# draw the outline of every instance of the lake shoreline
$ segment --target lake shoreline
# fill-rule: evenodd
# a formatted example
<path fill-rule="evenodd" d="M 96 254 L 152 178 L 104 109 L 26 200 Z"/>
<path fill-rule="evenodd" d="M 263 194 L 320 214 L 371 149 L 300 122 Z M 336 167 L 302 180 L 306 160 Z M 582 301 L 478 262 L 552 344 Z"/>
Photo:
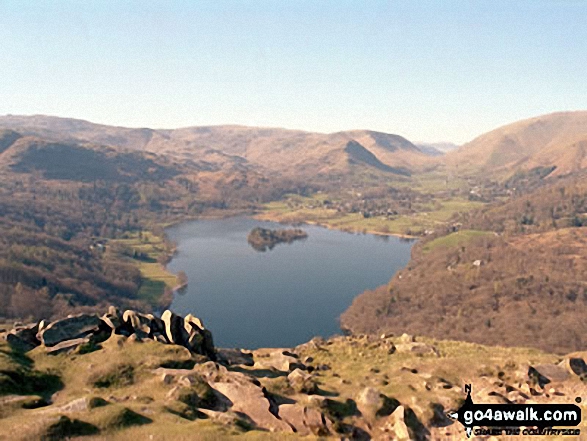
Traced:
<path fill-rule="evenodd" d="M 376 236 L 395 236 L 390 234 L 360 234 L 313 223 L 307 223 L 307 239 L 286 244 L 264 253 L 254 251 L 247 240 L 247 235 L 257 226 L 274 229 L 284 224 L 237 213 L 233 216 L 211 217 L 195 219 L 165 230 L 168 238 L 179 245 L 180 252 L 175 254 L 167 267 L 168 271 L 175 273 L 182 271 L 188 275 L 188 286 L 181 294 L 175 289 L 171 308 L 177 313 L 194 313 L 211 329 L 217 332 L 220 346 L 231 347 L 290 347 L 318 335 L 325 337 L 342 333 L 339 323 L 339 316 L 362 291 L 386 284 L 396 271 L 404 267 L 410 259 L 412 243 L 403 237 L 382 241 Z"/>
<path fill-rule="evenodd" d="M 420 238 L 417 236 L 398 233 L 384 232 L 373 230 L 361 229 L 363 230 L 354 229 L 350 230 L 337 227 L 327 223 L 311 220 L 305 220 L 293 222 L 284 221 L 278 216 L 260 212 L 257 212 L 250 216 L 254 219 L 262 221 L 276 222 L 285 225 L 290 225 L 294 226 L 299 225 L 309 225 L 320 226 L 332 230 L 340 231 L 352 234 L 369 234 L 378 236 L 397 237 L 403 239 L 416 240 Z"/>

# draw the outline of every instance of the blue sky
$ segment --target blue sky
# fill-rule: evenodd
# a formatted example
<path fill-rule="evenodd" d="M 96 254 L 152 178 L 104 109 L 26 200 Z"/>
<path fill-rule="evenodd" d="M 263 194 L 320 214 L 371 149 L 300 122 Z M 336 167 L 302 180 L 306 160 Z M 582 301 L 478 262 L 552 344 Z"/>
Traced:
<path fill-rule="evenodd" d="M 94 122 L 135 127 L 170 128 L 193 125 L 236 124 L 283 127 L 325 132 L 363 128 L 401 134 L 411 140 L 465 142 L 486 131 L 515 120 L 556 111 L 587 109 L 587 2 L 558 0 L 418 1 L 305 1 L 243 1 L 0 0 L 0 114 L 46 114 L 87 119 Z"/>

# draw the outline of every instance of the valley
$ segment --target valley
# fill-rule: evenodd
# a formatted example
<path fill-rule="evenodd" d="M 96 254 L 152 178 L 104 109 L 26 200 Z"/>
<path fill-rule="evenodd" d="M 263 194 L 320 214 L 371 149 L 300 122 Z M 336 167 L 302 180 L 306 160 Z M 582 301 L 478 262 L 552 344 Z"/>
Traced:
<path fill-rule="evenodd" d="M 272 409 L 283 409 L 289 399 L 307 406 L 290 412 L 322 412 L 324 424 L 312 435 L 390 436 L 404 429 L 414 439 L 440 439 L 458 428 L 440 417 L 459 402 L 461 383 L 471 378 L 484 385 L 480 400 L 520 390 L 520 401 L 530 396 L 547 398 L 548 388 L 535 389 L 527 364 L 561 364 L 585 350 L 587 236 L 587 179 L 582 147 L 587 112 L 546 115 L 501 128 L 447 153 L 421 147 L 400 136 L 364 130 L 326 134 L 235 126 L 198 127 L 172 130 L 130 129 L 51 117 L 0 117 L 0 314 L 3 332 L 9 332 L 14 322 L 30 323 L 104 311 L 110 305 L 157 315 L 168 307 L 181 314 L 196 313 L 212 331 L 222 346 L 251 349 L 257 368 L 235 368 L 266 388 Z M 113 406 L 92 415 L 72 414 L 86 425 L 62 421 L 33 429 L 41 432 L 81 426 L 112 437 L 161 430 L 173 421 L 197 425 L 206 440 L 219 436 L 266 437 L 264 423 L 203 416 L 158 388 L 137 402 L 126 400 L 122 392 L 142 397 L 153 372 L 137 367 L 137 386 L 114 387 L 101 397 Z M 64 368 L 64 391 L 16 390 L 17 396 L 47 396 L 49 407 L 77 398 L 80 385 L 67 374 L 92 359 L 92 366 L 107 353 L 117 354 L 124 347 L 142 357 L 159 357 L 157 344 L 114 335 L 90 355 L 73 350 L 53 358 L 38 349 L 26 353 L 17 348 L 7 349 L 10 368 L 33 377 Z M 296 380 L 261 364 L 274 352 L 266 347 L 291 347 L 296 359 L 312 359 L 310 376 L 319 389 L 296 390 Z M 308 231 L 308 238 L 258 253 L 247 242 L 247 234 L 257 226 L 277 230 L 287 228 L 277 222 Z M 387 421 L 383 413 L 369 418 L 367 408 L 355 413 L 363 389 L 370 387 L 404 407 L 408 420 Z M 22 406 L 1 401 L 7 427 L 30 414 L 27 401 Z M 571 382 L 555 386 L 566 397 L 584 391 L 583 377 L 566 368 Z M 390 378 L 410 382 L 414 371 L 427 373 L 408 390 L 395 385 Z M 39 371 L 19 371 L 20 357 L 29 357 Z M 495 386 L 501 368 L 510 372 L 503 391 Z M 465 376 L 454 374 L 474 357 L 481 358 Z M 197 371 L 205 360 L 196 359 L 192 367 Z M 421 380 L 430 383 L 419 394 Z M 232 369 L 225 359 L 220 365 Z"/>

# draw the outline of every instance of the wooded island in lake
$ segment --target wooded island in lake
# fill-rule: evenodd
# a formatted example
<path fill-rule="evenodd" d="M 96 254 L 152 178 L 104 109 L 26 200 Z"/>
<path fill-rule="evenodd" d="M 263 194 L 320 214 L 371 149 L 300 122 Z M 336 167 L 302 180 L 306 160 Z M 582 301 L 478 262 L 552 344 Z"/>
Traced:
<path fill-rule="evenodd" d="M 274 230 L 257 227 L 250 231 L 247 239 L 249 243 L 255 250 L 264 252 L 268 249 L 271 250 L 276 244 L 283 243 L 290 243 L 296 240 L 304 239 L 308 236 L 306 232 L 299 228 L 291 229 L 280 229 Z"/>

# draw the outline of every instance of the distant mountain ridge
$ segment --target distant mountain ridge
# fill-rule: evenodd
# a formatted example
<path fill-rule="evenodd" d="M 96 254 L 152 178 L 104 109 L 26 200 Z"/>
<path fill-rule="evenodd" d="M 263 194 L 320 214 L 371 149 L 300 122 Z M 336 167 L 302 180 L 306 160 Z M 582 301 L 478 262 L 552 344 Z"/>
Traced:
<path fill-rule="evenodd" d="M 251 166 L 286 175 L 329 173 L 345 174 L 357 168 L 366 168 L 379 172 L 404 175 L 428 162 L 431 157 L 428 153 L 401 136 L 366 130 L 356 130 L 325 134 L 275 128 L 258 128 L 232 125 L 192 127 L 173 129 L 126 128 L 95 124 L 87 121 L 39 115 L 31 116 L 7 116 L 0 117 L 0 128 L 13 130 L 23 135 L 38 136 L 51 140 L 62 141 L 86 142 L 168 155 L 187 160 L 209 160 L 216 163 L 227 160 L 227 156 L 244 158 Z M 351 140 L 357 143 L 377 159 L 368 161 L 358 160 L 346 147 Z"/>
<path fill-rule="evenodd" d="M 517 170 L 528 170 L 538 167 L 556 167 L 553 175 L 563 175 L 587 168 L 587 111 L 578 111 L 574 112 L 561 112 L 536 117 L 516 122 L 496 129 L 480 136 L 446 155 L 447 164 L 466 169 L 511 173 Z"/>
<path fill-rule="evenodd" d="M 459 146 L 456 144 L 448 142 L 427 143 L 421 142 L 423 143 L 416 143 L 419 149 L 428 154 L 432 156 L 440 156 L 458 148 Z"/>

